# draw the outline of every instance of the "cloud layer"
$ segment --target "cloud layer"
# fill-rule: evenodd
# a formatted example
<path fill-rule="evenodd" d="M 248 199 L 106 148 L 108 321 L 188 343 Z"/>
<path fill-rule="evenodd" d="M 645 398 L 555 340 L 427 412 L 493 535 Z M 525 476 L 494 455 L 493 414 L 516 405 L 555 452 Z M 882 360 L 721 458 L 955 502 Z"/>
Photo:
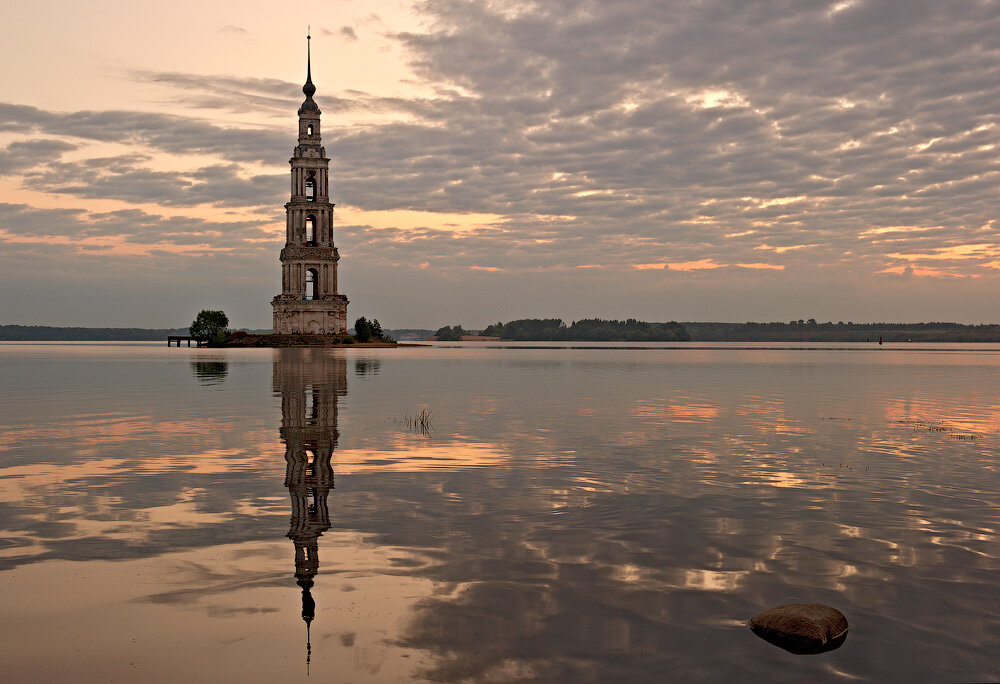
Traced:
<path fill-rule="evenodd" d="M 551 2 L 438 2 L 417 4 L 427 30 L 393 35 L 424 82 L 426 95 L 417 99 L 329 89 L 315 64 L 327 151 L 333 158 L 333 199 L 348 210 L 339 232 L 345 289 L 356 305 L 401 325 L 435 325 L 446 317 L 479 326 L 485 298 L 495 315 L 636 315 L 652 319 L 921 318 L 996 319 L 1000 308 L 979 298 L 999 285 L 1000 243 L 996 196 L 1000 178 L 1000 3 L 782 2 Z M 286 159 L 295 134 L 288 122 L 300 98 L 295 84 L 274 79 L 143 71 L 130 76 L 168 88 L 185 111 L 157 114 L 123 111 L 49 112 L 21 104 L 0 104 L 0 129 L 16 139 L 0 152 L 0 172 L 23 187 L 80 207 L 97 200 L 140 204 L 143 211 L 239 212 L 234 231 L 246 230 L 255 265 L 272 254 L 276 286 Z M 150 234 L 99 219 L 86 221 L 88 233 L 139 241 Z M 223 228 L 163 235 L 227 249 Z M 262 313 L 247 325 L 267 325 L 267 305 L 231 292 L 234 305 Z M 399 289 L 429 293 L 418 308 L 389 294 Z M 24 238 L 31 223 L 5 218 L 0 230 Z M 425 225 L 393 223 L 393 213 L 425 214 Z M 229 123 L 226 116 L 259 112 L 259 124 Z M 443 214 L 469 216 L 469 226 L 446 225 Z M 88 153 L 101 145 L 117 146 L 115 154 Z M 261 226 L 270 226 L 271 241 L 257 242 Z M 363 41 L 365 37 L 341 28 L 342 39 Z"/>

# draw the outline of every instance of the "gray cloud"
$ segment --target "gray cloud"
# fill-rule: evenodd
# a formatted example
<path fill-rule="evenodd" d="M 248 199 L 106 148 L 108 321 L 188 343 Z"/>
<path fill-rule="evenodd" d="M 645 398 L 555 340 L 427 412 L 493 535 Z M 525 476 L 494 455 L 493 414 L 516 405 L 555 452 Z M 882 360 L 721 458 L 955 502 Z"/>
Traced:
<path fill-rule="evenodd" d="M 479 97 L 471 101 L 449 103 L 453 124 L 429 140 L 434 157 L 406 156 L 405 130 L 381 130 L 383 145 L 401 152 L 402 164 L 419 165 L 413 178 L 448 182 L 468 179 L 468 169 L 445 163 L 450 155 L 463 156 L 463 142 L 476 150 L 473 173 L 487 173 L 491 192 L 480 197 L 458 186 L 454 190 L 476 210 L 497 211 L 513 201 L 530 212 L 578 215 L 617 213 L 618 219 L 651 220 L 668 246 L 679 219 L 711 218 L 733 227 L 786 214 L 784 209 L 760 210 L 745 206 L 734 212 L 705 211 L 701 202 L 734 202 L 747 195 L 766 199 L 806 195 L 794 214 L 830 215 L 822 201 L 850 196 L 852 203 L 875 201 L 878 208 L 837 214 L 840 229 L 855 230 L 922 217 L 924 225 L 939 222 L 942 213 L 956 225 L 969 215 L 951 217 L 953 207 L 933 205 L 911 196 L 932 191 L 936 173 L 953 183 L 950 197 L 970 195 L 982 219 L 991 220 L 980 188 L 961 183 L 998 173 L 997 156 L 978 148 L 998 142 L 1000 120 L 995 107 L 1000 59 L 988 48 L 999 21 L 995 2 L 969 9 L 965 16 L 932 3 L 907 5 L 905 13 L 889 11 L 883 3 L 861 3 L 828 17 L 829 4 L 772 3 L 748 8 L 741 3 L 618 3 L 602 6 L 565 2 L 519 5 L 515 16 L 504 16 L 485 3 L 426 3 L 423 9 L 437 18 L 431 33 L 401 36 L 427 78 L 458 83 Z M 696 108 L 687 100 L 706 89 L 735 93 L 726 106 Z M 916 149 L 936 136 L 954 146 L 957 157 L 944 157 L 945 148 Z M 580 199 L 577 192 L 609 191 L 610 198 Z M 956 112 L 948 97 L 967 102 Z M 873 35 L 880 36 L 880 50 L 872 51 Z M 435 176 L 437 170 L 454 172 L 456 177 Z M 551 182 L 552 174 L 565 174 L 560 184 Z"/>
<path fill-rule="evenodd" d="M 130 74 L 135 80 L 155 83 L 174 88 L 174 94 L 171 101 L 207 108 L 242 112 L 269 113 L 286 116 L 295 108 L 297 98 L 301 99 L 301 86 L 277 79 L 243 78 L 228 76 L 207 76 L 173 72 L 134 71 Z"/>
<path fill-rule="evenodd" d="M 273 79 L 244 78 L 229 76 L 200 75 L 172 72 L 136 71 L 130 73 L 135 80 L 160 84 L 172 88 L 171 103 L 181 103 L 201 108 L 259 115 L 263 113 L 287 119 L 292 118 L 302 99 L 302 84 Z M 324 111 L 331 113 L 359 110 L 383 111 L 401 107 L 402 103 L 389 98 L 379 98 L 352 91 L 352 97 L 344 98 L 326 94 L 322 97 Z"/>
<path fill-rule="evenodd" d="M 196 218 L 153 215 L 138 209 L 130 209 L 97 213 L 90 213 L 77 209 L 40 209 L 21 204 L 0 204 L 0 230 L 21 237 L 37 237 L 41 238 L 60 237 L 95 238 L 110 237 L 139 244 L 156 244 L 197 245 L 215 241 L 224 241 L 230 248 L 272 237 L 259 228 L 266 222 L 240 220 L 229 222 L 214 222 Z M 41 245 L 43 251 L 49 246 Z"/>
<path fill-rule="evenodd" d="M 0 151 L 0 176 L 6 175 L 25 170 L 54 159 L 58 159 L 65 152 L 76 149 L 75 145 L 57 140 L 46 140 L 41 139 L 12 143 Z"/>
<path fill-rule="evenodd" d="M 135 162 L 149 162 L 148 158 L 124 156 L 111 158 L 99 158 L 73 163 L 54 164 L 26 176 L 25 184 L 35 189 L 89 199 L 115 199 L 134 202 L 152 202 L 167 206 L 192 206 L 206 204 L 223 207 L 241 207 L 280 206 L 283 198 L 278 190 L 286 185 L 284 175 L 267 174 L 244 177 L 240 174 L 240 166 L 233 164 L 207 166 L 185 172 L 162 172 L 136 165 Z"/>
<path fill-rule="evenodd" d="M 28 106 L 0 103 L 0 131 L 27 133 L 43 132 L 47 135 L 115 143 L 140 144 L 171 153 L 215 155 L 235 161 L 273 163 L 288 154 L 289 145 L 287 132 L 272 128 L 244 128 L 219 126 L 203 120 L 180 116 L 132 111 L 100 111 L 52 112 Z"/>

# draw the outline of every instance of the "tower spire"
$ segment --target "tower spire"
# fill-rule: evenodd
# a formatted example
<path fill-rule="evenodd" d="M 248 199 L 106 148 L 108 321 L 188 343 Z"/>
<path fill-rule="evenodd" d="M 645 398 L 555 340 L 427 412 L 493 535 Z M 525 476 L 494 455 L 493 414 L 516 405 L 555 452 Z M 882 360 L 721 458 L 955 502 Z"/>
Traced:
<path fill-rule="evenodd" d="M 307 32 L 307 79 L 302 89 L 308 100 L 312 98 L 316 91 L 316 88 L 312 82 L 311 77 L 311 33 Z"/>
<path fill-rule="evenodd" d="M 307 675 L 311 659 L 311 635 L 310 633 L 311 623 L 315 615 L 315 602 L 311 594 L 310 589 L 313 584 L 312 580 L 299 579 L 298 583 L 302 590 L 302 601 L 303 607 L 302 612 L 302 616 L 307 628 L 307 650 L 306 655 Z"/>
<path fill-rule="evenodd" d="M 306 657 L 307 673 L 307 677 L 309 674 L 311 658 L 311 650 L 310 627 L 310 622 L 306 622 L 307 630 L 307 652 Z"/>

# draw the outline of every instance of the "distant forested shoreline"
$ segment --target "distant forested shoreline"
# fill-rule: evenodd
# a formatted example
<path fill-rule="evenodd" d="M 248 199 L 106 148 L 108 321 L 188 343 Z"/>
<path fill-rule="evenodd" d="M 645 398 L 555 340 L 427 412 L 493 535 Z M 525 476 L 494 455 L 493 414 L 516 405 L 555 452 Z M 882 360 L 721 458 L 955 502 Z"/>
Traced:
<path fill-rule="evenodd" d="M 506 323 L 498 322 L 482 330 L 478 335 L 514 341 L 688 341 L 690 337 L 682 324 L 676 322 L 652 323 L 632 319 L 620 320 L 586 319 L 571 322 L 568 326 L 560 319 L 520 319 Z M 439 340 L 460 339 L 467 333 L 461 326 L 447 326 L 437 331 L 436 336 Z"/>
<path fill-rule="evenodd" d="M 820 323 L 811 318 L 807 321 L 756 323 L 685 322 L 685 326 L 694 341 L 769 342 L 877 342 L 880 338 L 886 342 L 1000 342 L 1000 324 L 981 324 L 975 325 L 946 322 L 906 323 L 875 322 L 871 323 L 837 322 Z"/>
<path fill-rule="evenodd" d="M 633 319 L 619 320 L 585 319 L 567 325 L 560 319 L 521 319 L 489 326 L 477 334 L 515 341 L 685 341 L 752 342 L 877 342 L 880 337 L 886 342 L 1000 342 L 1000 324 L 964 324 L 948 322 L 907 323 L 874 323 L 797 321 L 757 323 L 705 322 L 687 322 L 649 323 Z M 187 335 L 187 328 L 156 329 L 138 328 L 104 328 L 10 325 L 0 325 L 0 341 L 165 341 L 168 335 Z M 431 336 L 431 329 L 386 330 L 394 339 L 419 339 Z M 457 325 L 440 328 L 437 333 L 446 332 L 445 340 L 477 333 Z M 267 334 L 270 330 L 246 330 L 253 334 Z"/>
<path fill-rule="evenodd" d="M 7 341 L 149 341 L 154 340 L 165 342 L 167 335 L 188 335 L 187 328 L 156 329 L 134 328 L 105 328 L 5 325 L 0 325 L 0 340 Z"/>
<path fill-rule="evenodd" d="M 505 323 L 498 323 L 481 330 L 478 335 L 516 341 L 680 341 L 755 342 L 877 342 L 880 338 L 886 342 L 1000 342 L 1000 324 L 964 324 L 949 322 L 893 323 L 818 322 L 814 319 L 783 322 L 684 322 L 648 323 L 634 319 L 618 320 L 586 319 L 565 325 L 561 319 L 520 319 Z M 474 333 L 456 325 L 439 329 L 436 335 L 441 340 L 455 340 Z"/>

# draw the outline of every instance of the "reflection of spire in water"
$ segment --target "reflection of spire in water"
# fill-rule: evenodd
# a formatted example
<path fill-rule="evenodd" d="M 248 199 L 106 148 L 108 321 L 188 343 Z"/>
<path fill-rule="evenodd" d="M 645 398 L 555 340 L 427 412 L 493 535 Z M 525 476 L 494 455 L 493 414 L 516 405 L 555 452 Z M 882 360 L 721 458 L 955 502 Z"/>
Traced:
<path fill-rule="evenodd" d="M 288 536 L 293 542 L 295 551 L 295 579 L 302 592 L 302 617 L 307 629 L 307 669 L 311 658 L 310 626 L 315 616 L 315 601 L 311 592 L 319 568 L 318 539 L 331 526 L 327 498 L 330 490 L 334 488 L 334 476 L 331 460 L 337 441 L 337 398 L 346 393 L 346 361 L 324 350 L 312 349 L 280 349 L 275 352 L 273 371 L 274 392 L 281 397 L 282 412 L 281 437 L 286 446 L 286 468 L 285 485 L 289 491 L 292 511 Z"/>

